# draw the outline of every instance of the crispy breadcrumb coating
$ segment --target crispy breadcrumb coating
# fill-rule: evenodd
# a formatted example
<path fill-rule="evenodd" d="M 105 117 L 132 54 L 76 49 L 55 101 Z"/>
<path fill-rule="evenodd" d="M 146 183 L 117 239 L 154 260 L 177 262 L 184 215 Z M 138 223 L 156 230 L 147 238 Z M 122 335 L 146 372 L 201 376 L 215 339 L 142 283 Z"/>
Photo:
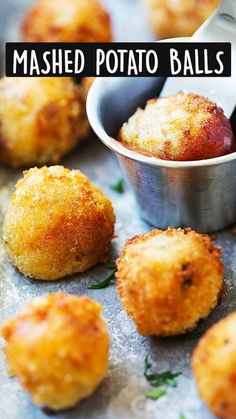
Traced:
<path fill-rule="evenodd" d="M 168 38 L 182 36 L 191 36 L 198 28 L 216 9 L 220 5 L 220 0 L 147 0 L 143 0 L 144 6 L 147 12 L 147 16 L 154 33 L 160 38 Z"/>
<path fill-rule="evenodd" d="M 80 297 L 59 293 L 37 298 L 26 306 L 16 317 L 5 324 L 2 329 L 2 334 L 6 341 L 5 353 L 10 375 L 17 377 L 25 389 L 32 397 L 35 404 L 47 406 L 56 410 L 64 409 L 73 406 L 80 400 L 91 395 L 106 375 L 108 366 L 109 338 L 106 324 L 101 316 L 102 306 L 88 297 Z"/>
<path fill-rule="evenodd" d="M 117 262 L 117 290 L 123 305 L 128 314 L 134 322 L 140 334 L 147 336 L 151 335 L 164 336 L 178 335 L 186 332 L 194 328 L 200 319 L 205 318 L 216 305 L 223 283 L 223 267 L 220 257 L 220 249 L 215 247 L 209 236 L 200 234 L 190 229 L 176 229 L 170 228 L 165 231 L 155 230 L 143 235 L 137 236 L 127 241 Z"/>
<path fill-rule="evenodd" d="M 118 139 L 125 145 L 141 153 L 167 160 L 184 160 L 186 161 L 213 158 L 226 154 L 233 150 L 233 134 L 231 125 L 228 119 L 224 114 L 223 110 L 205 97 L 189 93 L 180 92 L 177 95 L 149 100 L 146 105 L 145 109 L 138 109 L 121 128 Z"/>
<path fill-rule="evenodd" d="M 86 118 L 83 94 L 80 90 L 70 78 L 33 78 L 3 78 L 0 82 L 0 163 L 15 167 L 28 167 L 31 165 L 42 165 L 48 163 L 55 163 L 59 161 L 63 155 L 69 152 L 80 142 L 84 139 L 88 131 L 88 123 Z"/>
<path fill-rule="evenodd" d="M 28 42 L 108 42 L 112 41 L 112 35 L 111 24 L 109 15 L 102 5 L 96 0 L 38 0 L 32 7 L 26 15 L 23 22 L 22 29 L 22 40 Z"/>
<path fill-rule="evenodd" d="M 6 248 L 11 262 L 25 275 L 36 279 L 53 280 L 75 273 L 85 271 L 106 257 L 113 234 L 115 217 L 110 200 L 98 189 L 92 185 L 86 176 L 79 171 L 66 169 L 62 166 L 53 166 L 39 169 L 34 168 L 24 172 L 24 177 L 17 183 L 15 192 L 12 197 L 6 216 L 3 229 Z"/>
<path fill-rule="evenodd" d="M 214 415 L 223 419 L 236 419 L 236 401 L 235 397 L 236 389 L 236 313 L 233 313 L 217 323 L 206 332 L 199 342 L 194 352 L 193 357 L 192 364 L 198 390 L 200 395 Z"/>

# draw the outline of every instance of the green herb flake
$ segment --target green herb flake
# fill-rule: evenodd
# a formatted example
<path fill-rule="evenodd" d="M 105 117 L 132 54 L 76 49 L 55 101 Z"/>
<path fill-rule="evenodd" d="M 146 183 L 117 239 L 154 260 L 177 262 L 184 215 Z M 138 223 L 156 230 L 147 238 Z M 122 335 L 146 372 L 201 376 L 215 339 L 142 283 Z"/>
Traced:
<path fill-rule="evenodd" d="M 122 179 L 120 179 L 115 183 L 110 186 L 111 189 L 121 194 L 124 193 L 125 189 L 125 183 L 124 179 L 120 178 Z"/>
<path fill-rule="evenodd" d="M 72 78 L 73 82 L 78 85 L 82 84 L 81 83 L 81 77 L 75 77 L 77 76 L 73 77 Z"/>
<path fill-rule="evenodd" d="M 106 263 L 105 266 L 107 269 L 116 270 L 117 268 L 116 263 L 112 261 L 110 261 Z"/>
<path fill-rule="evenodd" d="M 166 390 L 165 390 L 161 388 L 157 388 L 153 389 L 145 393 L 146 398 L 153 400 L 157 400 L 161 397 L 165 395 L 167 393 Z"/>
<path fill-rule="evenodd" d="M 191 340 L 198 339 L 202 337 L 204 333 L 204 331 L 197 331 L 195 332 L 191 332 L 183 334 L 178 336 L 177 339 L 180 339 L 185 341 L 186 340 Z"/>
<path fill-rule="evenodd" d="M 149 361 L 147 356 L 145 359 L 144 371 L 144 375 L 147 381 L 149 382 L 151 386 L 156 387 L 163 386 L 161 385 L 166 385 L 175 388 L 177 385 L 175 378 L 176 378 L 183 373 L 179 372 L 172 373 L 172 372 L 168 370 L 160 373 L 149 373 L 150 368 L 151 369 L 152 365 Z"/>
<path fill-rule="evenodd" d="M 109 262 L 105 265 L 106 267 L 106 268 L 110 270 L 110 272 L 105 280 L 96 283 L 89 286 L 88 285 L 88 289 L 102 289 L 108 287 L 115 278 L 115 273 L 117 270 L 116 264 L 113 262 Z"/>
<path fill-rule="evenodd" d="M 187 419 L 185 415 L 184 414 L 180 414 L 180 415 L 179 419 Z"/>

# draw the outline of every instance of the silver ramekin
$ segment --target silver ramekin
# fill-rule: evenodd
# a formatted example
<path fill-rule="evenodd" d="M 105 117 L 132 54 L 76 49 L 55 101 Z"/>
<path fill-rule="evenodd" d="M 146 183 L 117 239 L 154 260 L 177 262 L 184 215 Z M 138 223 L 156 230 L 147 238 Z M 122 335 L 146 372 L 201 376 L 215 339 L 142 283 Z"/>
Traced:
<path fill-rule="evenodd" d="M 116 153 L 123 171 L 133 190 L 140 209 L 141 217 L 154 226 L 164 230 L 167 226 L 178 227 L 188 226 L 200 232 L 214 232 L 225 228 L 236 222 L 236 152 L 221 157 L 204 160 L 187 162 L 167 161 L 143 155 L 128 149 L 115 139 L 117 133 L 123 122 L 127 120 L 138 106 L 143 106 L 148 99 L 158 96 L 164 82 L 163 78 L 150 77 L 136 78 L 130 77 L 128 78 L 97 78 L 90 89 L 87 102 L 87 111 L 90 124 L 97 135 L 106 146 Z"/>

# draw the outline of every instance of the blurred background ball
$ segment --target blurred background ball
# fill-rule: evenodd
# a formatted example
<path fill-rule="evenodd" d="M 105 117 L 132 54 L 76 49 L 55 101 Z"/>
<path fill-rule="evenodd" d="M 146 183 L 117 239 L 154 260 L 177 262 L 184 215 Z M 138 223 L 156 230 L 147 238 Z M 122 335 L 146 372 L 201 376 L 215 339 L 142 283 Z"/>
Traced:
<path fill-rule="evenodd" d="M 136 236 L 129 240 L 123 248 L 120 257 L 117 261 L 117 290 L 124 308 L 133 321 L 139 333 L 144 336 L 172 336 L 181 334 L 193 329 L 197 324 L 199 320 L 205 318 L 216 305 L 223 285 L 223 267 L 220 257 L 220 249 L 215 246 L 209 236 L 200 234 L 190 229 L 176 229 L 170 228 L 164 231 L 154 230 L 144 235 Z"/>
<path fill-rule="evenodd" d="M 230 122 L 220 107 L 208 99 L 202 96 L 194 94 L 181 92 L 176 95 L 158 98 L 149 100 L 144 109 L 138 108 L 136 111 L 122 127 L 119 133 L 118 139 L 125 145 L 138 152 L 166 160 L 187 161 L 205 159 L 221 156 L 233 151 L 233 145 L 234 141 L 232 128 Z"/>
<path fill-rule="evenodd" d="M 9 369 L 9 374 L 18 378 L 25 389 L 32 397 L 34 402 L 38 405 L 46 406 L 56 410 L 64 409 L 73 406 L 80 400 L 90 395 L 95 390 L 107 373 L 109 349 L 109 337 L 106 324 L 101 316 L 102 306 L 88 297 L 80 297 L 59 293 L 37 298 L 23 309 L 16 317 L 5 324 L 2 329 L 2 334 L 6 341 L 5 354 Z"/>
<path fill-rule="evenodd" d="M 72 79 L 64 77 L 40 78 L 22 77 L 24 78 L 4 78 L 0 80 L 0 163 L 15 167 L 28 167 L 34 165 L 41 165 L 49 163 L 57 163 L 63 156 L 69 152 L 85 138 L 88 132 L 88 124 L 85 112 L 84 95 L 80 87 L 76 86 Z"/>
<path fill-rule="evenodd" d="M 26 14 L 22 26 L 22 40 L 28 42 L 110 42 L 112 39 L 112 32 L 110 18 L 108 13 L 102 5 L 96 0 L 38 0 Z"/>
<path fill-rule="evenodd" d="M 78 170 L 72 170 L 66 169 L 62 166 L 52 166 L 39 169 L 35 168 L 23 173 L 24 177 L 17 183 L 15 192 L 11 198 L 10 205 L 7 211 L 3 227 L 5 245 L 11 262 L 24 275 L 32 278 L 46 280 L 55 280 L 76 273 L 85 271 L 99 262 L 103 262 L 107 256 L 114 229 L 115 216 L 110 200 L 97 188 L 93 185 L 85 175 Z"/>

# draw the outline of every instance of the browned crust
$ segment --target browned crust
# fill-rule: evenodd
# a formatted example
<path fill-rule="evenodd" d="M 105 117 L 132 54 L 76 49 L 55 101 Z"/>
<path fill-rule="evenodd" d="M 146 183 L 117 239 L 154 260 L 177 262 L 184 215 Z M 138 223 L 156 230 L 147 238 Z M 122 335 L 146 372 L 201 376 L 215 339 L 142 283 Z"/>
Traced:
<path fill-rule="evenodd" d="M 218 6 L 221 0 L 195 0 L 195 2 L 183 2 L 181 8 L 181 1 L 174 2 L 178 7 L 171 7 L 172 3 L 165 0 L 142 0 L 146 9 L 149 22 L 155 34 L 160 38 L 170 38 L 178 36 L 191 36 L 196 30 L 214 11 Z"/>
<path fill-rule="evenodd" d="M 40 79 L 30 83 L 28 79 L 13 79 L 2 79 L 0 83 L 0 94 L 1 98 L 0 113 L 0 162 L 13 167 L 26 167 L 51 163 L 56 163 L 60 160 L 62 156 L 68 153 L 87 136 L 88 129 L 88 124 L 85 112 L 85 108 L 84 99 L 80 90 L 70 78 L 57 80 L 53 77 L 52 80 L 44 79 L 42 83 Z M 33 100 L 34 89 L 37 89 L 37 94 Z M 11 113 L 9 116 L 9 109 Z"/>
<path fill-rule="evenodd" d="M 155 151 L 147 145 L 130 145 L 126 137 L 122 128 L 119 130 L 117 141 L 121 141 L 123 145 L 130 149 L 148 156 L 159 158 L 164 160 L 187 161 L 206 159 L 217 157 L 227 154 L 234 151 L 235 145 L 233 139 L 233 134 L 230 122 L 222 109 L 208 99 L 202 96 L 194 94 L 180 92 L 179 95 L 168 97 L 175 102 L 176 109 L 180 108 L 192 115 L 192 118 L 200 112 L 208 115 L 207 121 L 201 123 L 201 124 L 190 129 L 185 129 L 181 134 L 181 143 L 176 151 L 171 142 L 167 137 L 160 150 Z M 156 98 L 148 101 L 143 112 L 147 109 L 147 106 L 163 100 L 163 98 Z M 226 138 L 228 139 L 227 144 L 224 143 Z M 146 140 L 152 140 L 150 137 Z"/>

